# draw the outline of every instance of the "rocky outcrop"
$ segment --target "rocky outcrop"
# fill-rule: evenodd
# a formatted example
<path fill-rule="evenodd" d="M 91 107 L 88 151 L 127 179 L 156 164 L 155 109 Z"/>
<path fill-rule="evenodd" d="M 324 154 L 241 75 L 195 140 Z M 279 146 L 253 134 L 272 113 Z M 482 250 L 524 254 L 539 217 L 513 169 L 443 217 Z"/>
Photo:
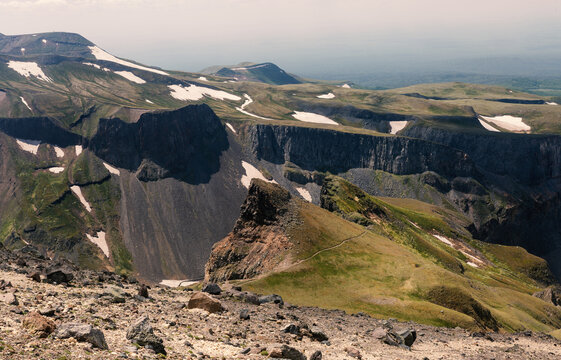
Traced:
<path fill-rule="evenodd" d="M 58 125 L 54 120 L 44 117 L 32 117 L 30 118 L 0 118 L 0 130 L 10 136 L 21 139 L 32 140 L 37 140 L 46 143 L 56 145 L 63 147 L 82 144 L 82 136 L 71 132 Z"/>
<path fill-rule="evenodd" d="M 251 183 L 247 197 L 241 208 L 241 214 L 232 232 L 225 238 L 213 246 L 211 254 L 205 270 L 205 281 L 220 282 L 227 280 L 250 278 L 275 269 L 287 257 L 292 245 L 284 229 L 285 217 L 289 217 L 290 213 L 294 211 L 295 205 L 289 192 L 277 185 L 254 179 Z"/>

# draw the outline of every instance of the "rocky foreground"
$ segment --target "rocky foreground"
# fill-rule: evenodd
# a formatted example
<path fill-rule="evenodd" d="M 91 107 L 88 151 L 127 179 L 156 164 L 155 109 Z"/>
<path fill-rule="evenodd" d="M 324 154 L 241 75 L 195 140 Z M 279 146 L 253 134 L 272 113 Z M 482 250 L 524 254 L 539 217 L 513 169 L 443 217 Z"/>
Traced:
<path fill-rule="evenodd" d="M 32 253 L 15 253 L 0 249 L 0 359 L 182 359 L 264 359 L 268 358 L 311 359 L 544 359 L 561 358 L 561 343 L 547 335 L 528 332 L 515 334 L 471 333 L 462 329 L 439 328 L 411 323 L 374 319 L 364 314 L 347 314 L 342 311 L 293 306 L 285 303 L 277 296 L 260 296 L 242 291 L 235 287 L 206 286 L 202 292 L 181 288 L 146 287 L 132 279 L 105 272 L 80 271 L 67 263 L 54 263 Z"/>

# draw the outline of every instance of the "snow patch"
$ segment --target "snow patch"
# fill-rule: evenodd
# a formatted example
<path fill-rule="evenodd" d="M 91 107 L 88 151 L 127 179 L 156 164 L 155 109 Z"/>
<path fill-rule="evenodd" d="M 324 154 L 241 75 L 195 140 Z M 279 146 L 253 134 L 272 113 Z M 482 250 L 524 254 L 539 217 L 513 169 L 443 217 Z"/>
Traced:
<path fill-rule="evenodd" d="M 249 189 L 250 184 L 252 179 L 256 178 L 259 179 L 263 180 L 267 182 L 276 183 L 276 181 L 272 180 L 267 180 L 257 168 L 247 162 L 243 161 L 242 160 L 242 165 L 245 171 L 246 175 L 242 175 L 241 181 L 243 186 Z"/>
<path fill-rule="evenodd" d="M 23 150 L 31 153 L 35 155 L 37 154 L 39 146 L 40 146 L 41 142 L 36 140 L 30 140 L 16 139 L 16 141 L 19 147 Z"/>
<path fill-rule="evenodd" d="M 308 190 L 302 187 L 297 187 L 296 189 L 297 191 L 306 201 L 311 202 L 312 202 L 312 198 L 311 195 Z"/>
<path fill-rule="evenodd" d="M 547 105 L 551 105 L 555 106 L 559 105 L 555 102 L 546 102 Z"/>
<path fill-rule="evenodd" d="M 230 123 L 226 123 L 226 125 L 234 134 L 238 134 L 237 133 L 235 129 Z"/>
<path fill-rule="evenodd" d="M 108 53 L 96 46 L 88 46 L 93 56 L 98 60 L 102 60 L 112 62 L 129 67 L 151 72 L 162 75 L 170 75 L 165 72 L 160 70 L 154 69 L 139 65 L 120 59 Z"/>
<path fill-rule="evenodd" d="M 338 123 L 325 116 L 318 114 L 306 112 L 303 112 L 295 111 L 293 115 L 292 116 L 296 119 L 304 122 L 317 123 L 333 125 L 339 125 Z"/>
<path fill-rule="evenodd" d="M 49 170 L 49 171 L 56 174 L 63 172 L 66 169 L 63 167 L 51 167 L 47 169 Z"/>
<path fill-rule="evenodd" d="M 391 128 L 390 132 L 391 134 L 395 134 L 401 130 L 407 125 L 408 121 L 389 121 L 390 126 Z"/>
<path fill-rule="evenodd" d="M 75 148 L 75 152 L 77 157 L 78 156 L 82 153 L 83 149 L 84 148 L 80 145 L 76 145 Z"/>
<path fill-rule="evenodd" d="M 352 87 L 348 84 L 344 84 L 340 86 L 343 88 L 345 88 L 349 89 Z"/>
<path fill-rule="evenodd" d="M 101 231 L 97 233 L 95 237 L 91 235 L 87 234 L 86 235 L 89 240 L 100 248 L 107 258 L 109 258 L 110 254 L 109 253 L 109 249 L 106 240 L 106 236 L 105 232 Z"/>
<path fill-rule="evenodd" d="M 23 76 L 28 77 L 32 76 L 36 77 L 40 80 L 48 82 L 51 82 L 52 80 L 44 74 L 43 70 L 39 67 L 37 63 L 33 62 L 29 62 L 9 61 L 7 64 L 9 68 L 13 69 L 15 71 L 19 74 Z"/>
<path fill-rule="evenodd" d="M 71 191 L 76 195 L 82 204 L 86 209 L 89 212 L 93 211 L 90 205 L 86 200 L 83 195 L 80 187 L 76 185 L 74 185 L 70 187 Z"/>
<path fill-rule="evenodd" d="M 459 251 L 467 257 L 473 261 L 467 261 L 467 265 L 478 268 L 482 265 L 486 265 L 484 261 L 470 253 L 474 251 L 460 241 L 455 242 L 452 240 L 441 235 L 433 234 L 434 237 L 458 251 Z"/>
<path fill-rule="evenodd" d="M 191 285 L 197 283 L 197 281 L 194 281 L 186 279 L 187 280 L 163 280 L 158 284 L 170 287 L 190 286 Z"/>
<path fill-rule="evenodd" d="M 198 80 L 205 81 L 205 82 L 209 81 L 206 77 L 202 76 L 198 78 Z"/>
<path fill-rule="evenodd" d="M 43 39 L 41 40 L 43 44 L 46 44 L 47 42 L 47 40 L 45 39 Z"/>
<path fill-rule="evenodd" d="M 120 175 L 120 170 L 104 162 L 103 163 L 104 167 L 112 174 L 116 175 Z"/>
<path fill-rule="evenodd" d="M 521 117 L 517 117 L 509 115 L 504 115 L 500 116 L 491 117 L 481 116 L 483 119 L 509 131 L 530 131 L 531 127 L 524 123 L 523 122 Z"/>
<path fill-rule="evenodd" d="M 265 120 L 273 120 L 273 119 L 260 116 L 246 111 L 245 108 L 246 107 L 253 102 L 252 98 L 247 94 L 244 94 L 245 99 L 244 104 L 241 105 L 241 107 L 236 107 L 236 111 L 237 110 L 242 113 L 249 116 Z"/>
<path fill-rule="evenodd" d="M 324 99 L 331 99 L 335 98 L 335 95 L 334 94 L 330 92 L 331 93 L 320 95 L 318 95 L 317 98 Z"/>
<path fill-rule="evenodd" d="M 478 119 L 480 123 L 486 130 L 495 132 L 499 132 L 501 131 L 497 129 L 492 126 L 485 121 L 483 120 L 479 117 Z"/>
<path fill-rule="evenodd" d="M 59 158 L 63 158 L 65 154 L 64 153 L 63 149 L 59 147 L 55 146 L 54 145 L 54 149 L 57 157 Z"/>
<path fill-rule="evenodd" d="M 115 74 L 119 75 L 125 78 L 130 81 L 139 84 L 143 84 L 147 82 L 143 79 L 137 76 L 131 72 L 127 71 L 115 71 Z"/>
<path fill-rule="evenodd" d="M 91 66 L 97 69 L 101 69 L 101 66 L 97 64 L 86 62 L 81 63 L 84 65 Z"/>
<path fill-rule="evenodd" d="M 199 100 L 205 95 L 220 100 L 231 100 L 238 101 L 242 99 L 239 96 L 231 94 L 227 92 L 219 90 L 203 87 L 198 86 L 191 84 L 188 88 L 181 85 L 169 85 L 168 87 L 171 91 L 170 95 L 175 98 L 179 100 L 186 101 L 190 100 L 194 101 Z"/>
<path fill-rule="evenodd" d="M 145 101 L 150 104 L 155 104 L 153 102 L 147 99 Z"/>
<path fill-rule="evenodd" d="M 29 105 L 26 101 L 21 95 L 20 98 L 23 104 L 31 111 L 32 111 L 31 107 Z"/>

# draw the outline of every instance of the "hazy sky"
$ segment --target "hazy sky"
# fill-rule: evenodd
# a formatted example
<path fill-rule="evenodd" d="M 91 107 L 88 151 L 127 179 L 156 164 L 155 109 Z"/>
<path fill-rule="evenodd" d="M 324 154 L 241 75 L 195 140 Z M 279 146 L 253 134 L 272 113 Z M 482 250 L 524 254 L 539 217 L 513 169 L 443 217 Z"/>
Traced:
<path fill-rule="evenodd" d="M 195 71 L 214 64 L 232 64 L 244 61 L 273 61 L 295 73 L 311 73 L 322 71 L 367 70 L 371 68 L 393 70 L 451 59 L 505 56 L 532 57 L 561 55 L 561 0 L 555 0 L 341 0 L 54 0 L 0 0 L 0 33 L 13 34 L 55 31 L 77 32 L 115 55 L 171 69 Z"/>

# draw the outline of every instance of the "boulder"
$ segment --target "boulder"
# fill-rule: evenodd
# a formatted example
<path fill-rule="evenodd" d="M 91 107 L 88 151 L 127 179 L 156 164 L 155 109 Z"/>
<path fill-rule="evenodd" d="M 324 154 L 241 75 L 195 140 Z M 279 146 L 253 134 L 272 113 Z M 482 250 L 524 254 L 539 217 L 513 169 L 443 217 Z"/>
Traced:
<path fill-rule="evenodd" d="M 12 293 L 6 293 L 4 294 L 0 294 L 0 301 L 5 303 L 9 305 L 19 305 L 19 301 L 18 301 L 16 296 Z"/>
<path fill-rule="evenodd" d="M 68 272 L 66 272 L 60 269 L 55 269 L 57 270 L 52 270 L 46 273 L 46 282 L 57 284 L 69 283 L 69 282 L 73 280 L 74 277 L 72 273 Z"/>
<path fill-rule="evenodd" d="M 225 310 L 220 301 L 217 300 L 202 292 L 195 292 L 191 297 L 188 303 L 187 307 L 190 309 L 196 308 L 205 310 L 211 313 L 216 313 L 221 312 Z"/>
<path fill-rule="evenodd" d="M 343 350 L 347 353 L 348 356 L 361 360 L 362 359 L 362 355 L 359 350 L 353 347 L 348 347 Z"/>
<path fill-rule="evenodd" d="M 59 326 L 55 333 L 55 337 L 63 339 L 72 337 L 81 342 L 87 342 L 98 348 L 103 349 L 108 349 L 103 332 L 99 329 L 95 328 L 88 324 L 74 323 L 66 323 Z"/>
<path fill-rule="evenodd" d="M 316 351 L 310 356 L 309 360 L 322 360 L 322 352 L 318 350 Z"/>
<path fill-rule="evenodd" d="M 41 282 L 41 273 L 37 271 L 36 271 L 32 273 L 27 276 L 32 280 L 36 282 Z"/>
<path fill-rule="evenodd" d="M 260 304 L 269 303 L 273 303 L 281 305 L 285 305 L 284 304 L 282 297 L 278 295 L 274 294 L 270 295 L 267 295 L 259 297 L 259 300 L 258 298 Z"/>
<path fill-rule="evenodd" d="M 389 345 L 405 348 L 410 350 L 411 346 L 412 346 L 416 339 L 417 335 L 415 330 L 410 329 L 398 332 L 391 330 L 387 331 L 386 335 L 382 339 L 383 342 Z"/>
<path fill-rule="evenodd" d="M 249 310 L 247 309 L 242 309 L 239 314 L 239 318 L 242 320 L 249 320 L 250 318 Z"/>
<path fill-rule="evenodd" d="M 213 283 L 209 283 L 205 285 L 202 290 L 203 292 L 208 293 L 212 295 L 220 295 L 222 291 L 220 287 L 217 284 Z"/>
<path fill-rule="evenodd" d="M 277 358 L 293 360 L 306 360 L 306 357 L 303 353 L 296 349 L 287 345 L 283 345 L 281 346 L 273 349 L 269 354 L 270 358 Z"/>
<path fill-rule="evenodd" d="M 45 317 L 36 312 L 31 312 L 23 319 L 22 326 L 29 331 L 31 334 L 39 336 L 40 338 L 44 338 L 54 332 L 56 328 L 56 324 L 52 320 Z"/>
<path fill-rule="evenodd" d="M 103 295 L 109 296 L 111 298 L 111 302 L 116 303 L 123 303 L 125 302 L 125 298 L 128 294 L 121 288 L 117 286 L 109 285 L 103 288 Z"/>
<path fill-rule="evenodd" d="M 155 335 L 152 326 L 150 325 L 150 321 L 148 317 L 144 316 L 135 321 L 127 330 L 126 337 L 129 340 L 141 346 L 152 348 L 156 353 L 166 355 L 165 347 L 164 347 L 162 339 Z"/>
<path fill-rule="evenodd" d="M 149 298 L 148 287 L 144 284 L 140 286 L 138 290 L 138 296 L 148 299 Z"/>

